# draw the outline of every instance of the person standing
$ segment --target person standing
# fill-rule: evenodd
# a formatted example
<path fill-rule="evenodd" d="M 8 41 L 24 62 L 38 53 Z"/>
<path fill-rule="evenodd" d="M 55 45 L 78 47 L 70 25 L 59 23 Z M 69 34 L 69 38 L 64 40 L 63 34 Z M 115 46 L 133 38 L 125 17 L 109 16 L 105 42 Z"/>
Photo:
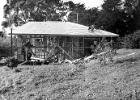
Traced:
<path fill-rule="evenodd" d="M 25 49 L 25 53 L 26 51 L 25 56 L 26 60 L 31 60 L 32 55 L 35 55 L 32 50 L 33 45 L 32 45 L 30 41 L 29 41 L 24 45 Z"/>

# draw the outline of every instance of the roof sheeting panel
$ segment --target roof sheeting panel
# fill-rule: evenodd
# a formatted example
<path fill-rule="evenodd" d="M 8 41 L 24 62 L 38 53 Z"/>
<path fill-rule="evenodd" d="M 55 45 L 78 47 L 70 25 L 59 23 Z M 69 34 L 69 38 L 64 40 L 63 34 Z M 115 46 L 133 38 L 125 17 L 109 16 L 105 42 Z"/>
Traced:
<path fill-rule="evenodd" d="M 48 21 L 46 22 L 29 22 L 21 26 L 20 26 L 13 30 L 13 34 L 17 35 L 26 34 L 32 34 L 37 35 L 35 34 L 50 35 L 54 35 L 69 36 L 93 36 L 91 37 L 100 36 L 106 36 L 110 37 L 117 36 L 119 35 L 113 33 L 101 30 L 89 31 L 87 26 L 82 25 L 75 23 L 68 22 L 52 21 Z"/>

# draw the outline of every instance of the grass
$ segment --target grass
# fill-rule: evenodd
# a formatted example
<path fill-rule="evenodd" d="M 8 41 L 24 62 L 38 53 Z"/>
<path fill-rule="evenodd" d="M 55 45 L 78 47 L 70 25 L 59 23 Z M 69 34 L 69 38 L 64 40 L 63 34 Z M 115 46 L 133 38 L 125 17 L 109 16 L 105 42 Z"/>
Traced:
<path fill-rule="evenodd" d="M 96 61 L 93 60 L 88 63 L 84 65 L 80 64 L 80 65 L 67 64 L 57 65 L 52 65 L 32 66 L 18 66 L 17 70 L 12 70 L 5 66 L 0 68 L 0 94 L 4 96 L 6 100 L 139 100 L 140 98 L 140 54 L 139 50 L 119 50 L 114 62 L 114 63 L 107 64 L 102 66 Z M 134 52 L 137 54 L 127 57 L 120 57 L 132 53 Z"/>

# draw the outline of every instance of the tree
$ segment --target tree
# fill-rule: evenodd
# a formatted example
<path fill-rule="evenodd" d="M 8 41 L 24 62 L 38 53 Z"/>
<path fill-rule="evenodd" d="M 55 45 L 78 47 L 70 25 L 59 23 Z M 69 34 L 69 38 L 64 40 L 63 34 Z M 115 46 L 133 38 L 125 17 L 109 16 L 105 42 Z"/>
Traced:
<path fill-rule="evenodd" d="M 71 1 L 65 2 L 60 1 L 62 0 L 8 0 L 6 5 L 4 7 L 4 12 L 5 12 L 4 16 L 7 20 L 2 23 L 3 26 L 5 27 L 9 27 L 10 24 L 8 23 L 14 23 L 15 26 L 19 26 L 26 23 L 27 22 L 31 20 L 36 21 L 48 21 L 46 20 L 53 21 L 58 21 L 62 20 L 62 17 L 66 15 L 67 18 L 68 16 L 68 21 L 77 23 L 77 20 L 79 24 L 88 25 L 88 26 L 94 24 L 94 23 L 98 16 L 99 12 L 98 8 L 86 9 L 84 4 L 78 3 L 75 4 L 75 3 Z"/>
<path fill-rule="evenodd" d="M 82 25 L 90 26 L 94 24 L 95 24 L 95 22 L 98 17 L 100 13 L 99 9 L 97 8 L 93 8 L 89 9 L 85 10 L 85 11 L 79 19 L 79 23 L 84 24 Z"/>
<path fill-rule="evenodd" d="M 124 36 L 125 34 L 129 34 L 134 32 L 135 30 L 135 22 L 136 12 L 137 14 L 136 10 L 137 10 L 136 0 L 124 0 L 126 1 L 118 0 L 104 0 L 104 2 L 102 6 L 103 9 L 102 9 L 101 13 L 97 19 L 95 23 L 95 25 L 98 29 L 99 28 L 113 32 L 119 34 L 120 36 Z"/>
<path fill-rule="evenodd" d="M 94 23 L 98 16 L 100 12 L 98 9 L 99 8 L 96 8 L 86 9 L 84 4 L 78 3 L 76 3 L 76 4 L 71 1 L 67 1 L 69 2 L 65 2 L 64 5 L 67 6 L 70 11 L 72 11 L 69 15 L 68 21 L 77 23 L 78 21 L 79 24 L 83 24 L 84 25 L 89 26 L 93 24 L 94 24 Z"/>
<path fill-rule="evenodd" d="M 120 10 L 121 4 L 121 0 L 105 0 L 102 6 L 102 10 L 98 18 L 95 23 L 95 26 L 98 28 L 104 29 L 110 31 L 112 31 L 114 24 L 116 23 L 119 16 L 119 12 L 121 9 Z"/>
<path fill-rule="evenodd" d="M 139 18 L 140 14 L 140 1 L 138 0 L 137 0 L 136 5 L 135 18 L 135 23 L 134 21 L 136 28 L 136 30 L 139 30 L 140 28 L 140 16 Z"/>
<path fill-rule="evenodd" d="M 80 4 L 80 3 L 75 4 L 71 1 L 67 2 L 65 2 L 65 5 L 67 5 L 69 10 L 72 11 L 69 16 L 68 20 L 71 22 L 73 22 L 83 24 L 81 23 L 80 22 L 80 18 L 82 18 L 85 12 L 86 11 L 85 6 L 84 4 Z"/>
<path fill-rule="evenodd" d="M 8 57 L 10 54 L 10 38 L 4 38 L 0 37 L 0 58 L 4 56 L 4 57 Z"/>
<path fill-rule="evenodd" d="M 57 20 L 59 19 L 59 15 L 60 14 L 56 13 L 56 10 L 62 7 L 62 2 L 59 0 L 9 0 L 5 6 L 4 7 L 4 13 L 5 11 L 4 17 L 8 19 L 7 23 L 8 21 L 9 23 L 9 19 L 11 19 L 11 23 L 14 23 L 17 27 L 17 25 L 21 25 L 29 21 L 29 20 L 38 21 L 53 20 Z M 11 13 L 12 12 L 14 13 Z"/>

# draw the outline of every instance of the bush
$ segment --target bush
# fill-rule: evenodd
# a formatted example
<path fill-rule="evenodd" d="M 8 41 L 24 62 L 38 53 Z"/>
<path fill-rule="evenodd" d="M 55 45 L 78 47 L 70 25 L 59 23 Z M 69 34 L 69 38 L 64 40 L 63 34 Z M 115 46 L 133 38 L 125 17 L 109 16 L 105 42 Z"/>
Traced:
<path fill-rule="evenodd" d="M 123 38 L 122 47 L 132 49 L 136 49 L 140 48 L 140 31 L 135 32 L 134 34 L 130 34 L 126 36 Z"/>
<path fill-rule="evenodd" d="M 115 37 L 113 44 L 112 42 L 113 49 L 120 49 L 124 47 L 122 45 L 123 41 L 122 43 L 123 39 L 122 37 L 117 37 L 116 39 Z"/>
<path fill-rule="evenodd" d="M 11 42 L 10 38 L 6 37 L 8 38 L 0 38 L 0 57 L 6 57 L 10 56 L 11 50 Z M 14 50 L 14 47 L 13 48 Z"/>

